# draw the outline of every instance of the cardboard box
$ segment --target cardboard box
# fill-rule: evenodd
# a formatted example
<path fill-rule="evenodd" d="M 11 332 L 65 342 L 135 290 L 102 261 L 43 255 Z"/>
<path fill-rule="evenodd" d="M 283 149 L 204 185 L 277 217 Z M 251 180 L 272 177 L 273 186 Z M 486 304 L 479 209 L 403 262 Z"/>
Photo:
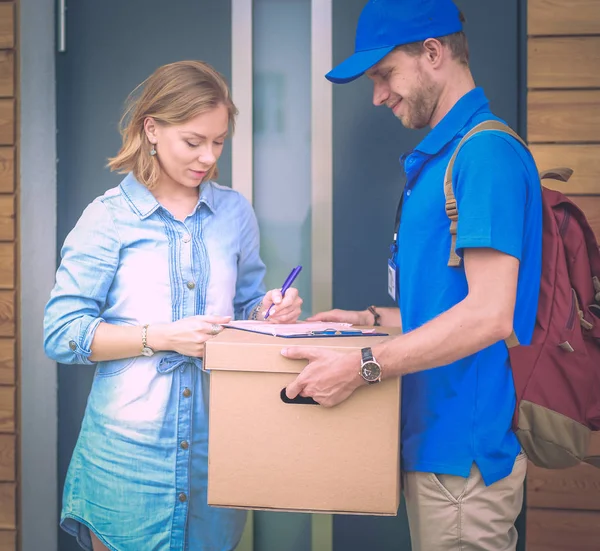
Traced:
<path fill-rule="evenodd" d="M 281 392 L 307 364 L 304 360 L 290 360 L 280 355 L 282 348 L 295 345 L 324 347 L 345 351 L 374 345 L 387 337 L 328 337 L 287 339 L 226 328 L 221 334 L 206 343 L 205 368 L 211 372 L 209 438 L 208 503 L 213 506 L 255 509 L 381 515 L 396 515 L 400 500 L 400 379 L 396 378 L 360 388 L 346 401 L 332 409 L 316 405 L 283 403 Z M 398 329 L 383 328 L 385 333 L 398 334 Z"/>

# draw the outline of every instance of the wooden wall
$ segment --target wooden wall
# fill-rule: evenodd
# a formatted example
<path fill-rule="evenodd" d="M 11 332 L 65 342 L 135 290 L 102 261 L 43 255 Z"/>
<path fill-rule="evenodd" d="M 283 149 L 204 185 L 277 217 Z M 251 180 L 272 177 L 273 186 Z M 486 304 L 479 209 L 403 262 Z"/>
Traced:
<path fill-rule="evenodd" d="M 16 4 L 11 1 L 1 1 L 0 6 L 0 551 L 16 550 L 17 508 L 17 473 L 16 464 L 17 452 L 16 389 L 18 382 L 15 354 L 16 321 L 15 314 L 17 240 L 15 215 L 17 200 L 16 150 L 16 72 L 15 28 Z"/>
<path fill-rule="evenodd" d="M 600 241 L 600 0 L 528 0 L 528 140 L 540 169 L 568 165 L 575 170 L 570 182 L 557 188 L 572 197 L 585 212 Z M 600 551 L 600 470 L 586 465 L 566 470 L 550 471 L 529 465 L 527 495 L 527 551 Z M 593 445 L 600 454 L 600 439 L 596 438 Z"/>

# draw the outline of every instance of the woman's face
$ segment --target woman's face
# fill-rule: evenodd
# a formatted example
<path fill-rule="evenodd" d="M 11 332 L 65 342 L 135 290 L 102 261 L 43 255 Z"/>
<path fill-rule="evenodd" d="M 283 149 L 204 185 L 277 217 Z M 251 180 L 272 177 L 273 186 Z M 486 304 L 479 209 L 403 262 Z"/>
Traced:
<path fill-rule="evenodd" d="M 145 120 L 145 130 L 149 141 L 154 144 L 161 169 L 158 185 L 175 183 L 187 187 L 198 187 L 207 173 L 215 164 L 222 153 L 224 142 L 228 132 L 229 120 L 227 108 L 222 104 L 213 109 L 199 115 L 180 125 L 167 126 L 156 123 L 153 119 L 149 118 Z"/>

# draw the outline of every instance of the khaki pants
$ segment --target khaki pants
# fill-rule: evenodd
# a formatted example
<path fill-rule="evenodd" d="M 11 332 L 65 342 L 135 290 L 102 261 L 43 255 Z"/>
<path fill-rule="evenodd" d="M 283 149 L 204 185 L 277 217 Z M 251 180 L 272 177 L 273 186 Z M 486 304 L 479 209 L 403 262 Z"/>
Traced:
<path fill-rule="evenodd" d="M 517 542 L 517 534 L 514 523 L 522 508 L 524 484 L 527 465 L 526 455 L 522 453 L 517 457 L 511 475 L 489 486 L 485 486 L 478 468 L 474 464 L 468 478 L 419 472 L 407 472 L 403 474 L 404 491 L 408 515 L 412 547 L 412 551 L 515 551 Z"/>

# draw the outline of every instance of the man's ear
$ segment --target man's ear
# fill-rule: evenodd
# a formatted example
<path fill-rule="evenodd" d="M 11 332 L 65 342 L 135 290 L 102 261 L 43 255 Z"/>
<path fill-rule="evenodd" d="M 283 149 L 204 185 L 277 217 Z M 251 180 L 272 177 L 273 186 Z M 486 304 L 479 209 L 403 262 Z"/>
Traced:
<path fill-rule="evenodd" d="M 423 46 L 424 54 L 428 63 L 434 68 L 438 66 L 441 62 L 443 58 L 444 54 L 444 48 L 440 41 L 436 39 L 428 39 L 424 41 Z"/>

